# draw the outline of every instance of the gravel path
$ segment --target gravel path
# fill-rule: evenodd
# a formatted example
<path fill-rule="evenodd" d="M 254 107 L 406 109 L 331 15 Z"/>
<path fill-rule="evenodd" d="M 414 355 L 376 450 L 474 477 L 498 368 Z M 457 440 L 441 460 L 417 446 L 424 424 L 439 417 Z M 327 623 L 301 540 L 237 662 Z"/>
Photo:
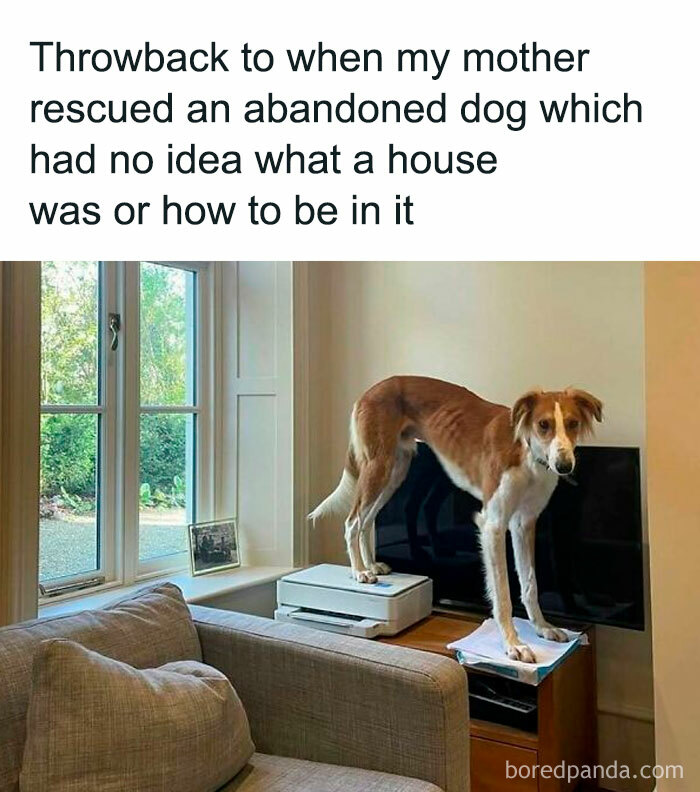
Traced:
<path fill-rule="evenodd" d="M 41 519 L 40 524 L 40 554 L 39 572 L 41 582 L 61 577 L 93 571 L 97 565 L 97 543 L 94 514 L 64 519 Z M 148 510 L 142 514 L 140 525 L 140 560 L 182 552 L 188 550 L 187 531 L 183 523 L 185 517 L 180 510 Z"/>

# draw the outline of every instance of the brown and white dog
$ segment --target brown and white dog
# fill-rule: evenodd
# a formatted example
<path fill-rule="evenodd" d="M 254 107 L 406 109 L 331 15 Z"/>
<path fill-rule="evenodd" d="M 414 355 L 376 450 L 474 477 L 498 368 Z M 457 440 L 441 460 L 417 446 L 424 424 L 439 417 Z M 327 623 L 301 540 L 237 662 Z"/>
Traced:
<path fill-rule="evenodd" d="M 570 388 L 562 391 L 529 390 L 510 408 L 486 401 L 464 387 L 440 380 L 414 376 L 395 376 L 373 385 L 354 405 L 350 425 L 350 441 L 344 470 L 338 487 L 309 515 L 312 520 L 331 514 L 346 514 L 345 537 L 354 579 L 370 584 L 391 570 L 375 560 L 375 517 L 404 480 L 418 441 L 428 443 L 453 483 L 482 501 L 482 511 L 474 517 L 479 526 L 487 589 L 509 658 L 534 663 L 534 652 L 518 638 L 513 622 L 506 561 L 506 531 L 510 529 L 523 605 L 537 633 L 548 640 L 566 641 L 566 633 L 546 622 L 539 606 L 534 564 L 535 522 L 553 494 L 559 476 L 571 474 L 575 464 L 574 448 L 579 439 L 592 431 L 593 420 L 602 421 L 602 401 L 584 391 Z"/>

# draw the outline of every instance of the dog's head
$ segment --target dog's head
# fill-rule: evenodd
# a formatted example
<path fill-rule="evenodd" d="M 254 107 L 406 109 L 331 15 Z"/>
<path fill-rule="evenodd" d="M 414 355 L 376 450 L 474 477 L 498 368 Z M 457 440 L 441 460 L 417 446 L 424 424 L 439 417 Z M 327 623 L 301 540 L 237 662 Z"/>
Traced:
<path fill-rule="evenodd" d="M 550 469 L 560 475 L 567 475 L 573 471 L 575 463 L 574 449 L 579 440 L 592 432 L 594 421 L 602 421 L 602 402 L 588 392 L 568 387 L 565 391 L 545 391 L 538 389 L 523 394 L 512 407 L 511 416 L 515 437 L 526 442 L 537 459 L 547 463 Z"/>

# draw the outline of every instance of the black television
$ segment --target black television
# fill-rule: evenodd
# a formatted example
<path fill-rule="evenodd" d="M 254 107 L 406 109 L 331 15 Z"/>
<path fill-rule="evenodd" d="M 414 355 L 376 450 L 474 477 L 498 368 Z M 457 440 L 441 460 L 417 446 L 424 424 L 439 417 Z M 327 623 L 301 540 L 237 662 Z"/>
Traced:
<path fill-rule="evenodd" d="M 536 524 L 536 567 L 540 604 L 546 617 L 559 624 L 597 623 L 639 630 L 644 630 L 643 559 L 639 448 L 581 446 L 576 451 L 577 461 L 572 481 L 560 480 L 550 501 Z M 480 501 L 453 485 L 430 448 L 421 442 L 406 479 L 379 514 L 376 523 L 377 559 L 388 563 L 394 571 L 428 575 L 433 579 L 435 604 L 478 613 L 491 611 L 485 592 L 477 528 L 471 516 L 482 507 Z M 526 616 L 519 598 L 520 593 L 511 547 L 507 541 L 508 571 L 515 615 Z"/>

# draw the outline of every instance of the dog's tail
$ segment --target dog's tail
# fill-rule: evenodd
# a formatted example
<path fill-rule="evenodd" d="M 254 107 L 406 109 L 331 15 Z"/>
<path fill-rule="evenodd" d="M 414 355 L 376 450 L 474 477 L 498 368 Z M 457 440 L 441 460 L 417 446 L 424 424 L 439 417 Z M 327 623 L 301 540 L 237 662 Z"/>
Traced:
<path fill-rule="evenodd" d="M 354 501 L 357 482 L 354 476 L 346 469 L 344 469 L 340 481 L 335 490 L 331 493 L 309 513 L 308 518 L 314 526 L 318 519 L 333 516 L 340 516 L 347 517 L 352 508 Z"/>
<path fill-rule="evenodd" d="M 344 469 L 340 480 L 335 490 L 331 493 L 309 513 L 308 518 L 314 526 L 318 519 L 334 516 L 340 516 L 347 517 L 353 507 L 357 485 L 358 465 L 357 467 L 358 452 L 356 446 L 358 445 L 355 418 L 355 409 L 353 409 L 350 425 L 350 441 Z"/>

